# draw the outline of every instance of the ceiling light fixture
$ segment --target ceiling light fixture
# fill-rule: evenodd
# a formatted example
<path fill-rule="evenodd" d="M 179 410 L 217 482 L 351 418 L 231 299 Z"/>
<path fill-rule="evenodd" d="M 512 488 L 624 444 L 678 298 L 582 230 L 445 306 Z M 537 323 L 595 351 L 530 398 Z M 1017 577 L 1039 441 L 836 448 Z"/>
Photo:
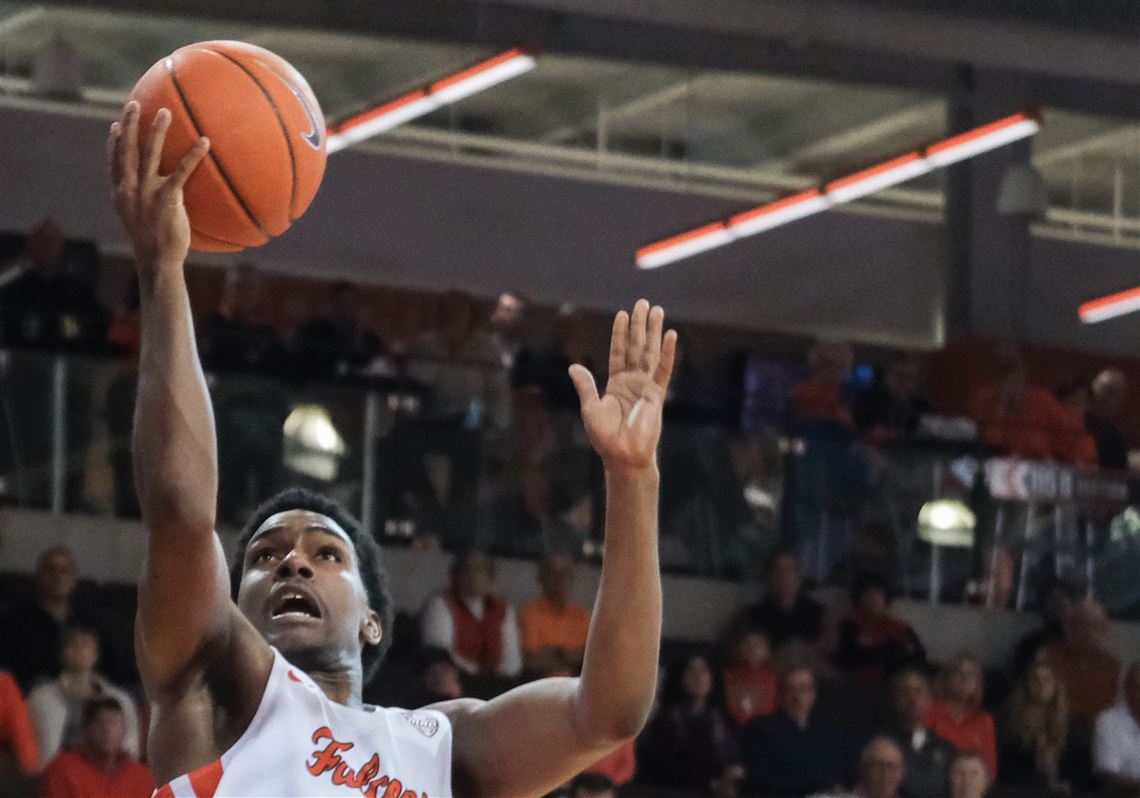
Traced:
<path fill-rule="evenodd" d="M 1082 322 L 1086 324 L 1092 324 L 1135 312 L 1140 311 L 1140 287 L 1130 289 L 1087 302 L 1079 306 L 1078 312 Z"/>

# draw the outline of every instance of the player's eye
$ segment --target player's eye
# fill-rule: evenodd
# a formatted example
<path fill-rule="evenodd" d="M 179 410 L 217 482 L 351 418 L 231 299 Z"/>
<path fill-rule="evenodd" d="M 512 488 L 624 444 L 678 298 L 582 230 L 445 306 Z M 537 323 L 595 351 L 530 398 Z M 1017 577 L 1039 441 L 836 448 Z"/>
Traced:
<path fill-rule="evenodd" d="M 271 549 L 262 549 L 262 550 L 255 552 L 252 557 L 252 563 L 259 563 L 264 562 L 273 557 L 273 553 Z"/>
<path fill-rule="evenodd" d="M 318 552 L 318 556 L 323 559 L 341 562 L 342 558 L 338 550 L 333 547 L 324 547 Z"/>

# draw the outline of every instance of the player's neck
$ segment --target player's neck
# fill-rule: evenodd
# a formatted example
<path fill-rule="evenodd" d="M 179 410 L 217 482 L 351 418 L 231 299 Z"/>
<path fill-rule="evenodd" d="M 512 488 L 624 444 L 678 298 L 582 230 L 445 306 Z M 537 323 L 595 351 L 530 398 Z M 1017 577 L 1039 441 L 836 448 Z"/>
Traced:
<path fill-rule="evenodd" d="M 354 673 L 350 671 L 314 671 L 307 671 L 309 676 L 323 691 L 330 701 L 355 709 L 363 708 L 361 679 L 359 672 Z"/>

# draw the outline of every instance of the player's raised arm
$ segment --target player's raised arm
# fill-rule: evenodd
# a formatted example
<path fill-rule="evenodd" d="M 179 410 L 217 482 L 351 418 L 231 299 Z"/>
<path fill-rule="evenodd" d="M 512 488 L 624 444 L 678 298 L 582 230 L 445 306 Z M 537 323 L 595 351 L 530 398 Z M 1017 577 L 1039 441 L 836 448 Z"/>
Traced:
<path fill-rule="evenodd" d="M 657 531 L 659 480 L 655 454 L 661 430 L 663 403 L 674 360 L 676 333 L 663 333 L 664 311 L 641 299 L 630 315 L 623 311 L 615 316 L 606 393 L 599 397 L 592 375 L 580 364 L 570 368 L 581 402 L 583 420 L 592 445 L 605 465 L 607 498 L 604 561 L 580 679 L 548 679 L 528 684 L 487 703 L 460 701 L 438 705 L 454 722 L 454 779 L 456 794 L 509 798 L 546 793 L 641 731 L 654 699 L 661 627 L 661 599 Z"/>
<path fill-rule="evenodd" d="M 152 697 L 178 679 L 206 642 L 221 633 L 233 615 L 224 556 L 214 531 L 217 478 L 215 433 L 209 397 L 197 354 L 183 267 L 189 246 L 190 226 L 182 201 L 182 185 L 207 153 L 209 143 L 201 139 L 168 177 L 159 175 L 159 162 L 171 115 L 165 109 L 159 112 L 146 148 L 139 147 L 139 106 L 132 101 L 111 129 L 108 145 L 114 202 L 136 253 L 141 304 L 141 351 L 133 442 L 135 479 L 143 520 L 149 539 L 145 572 L 141 580 L 136 645 L 143 680 Z"/>

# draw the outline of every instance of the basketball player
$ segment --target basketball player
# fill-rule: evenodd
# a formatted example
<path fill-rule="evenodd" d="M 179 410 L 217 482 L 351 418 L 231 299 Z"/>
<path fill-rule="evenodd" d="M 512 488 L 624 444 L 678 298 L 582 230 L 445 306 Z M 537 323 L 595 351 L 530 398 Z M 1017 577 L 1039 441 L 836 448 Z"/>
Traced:
<path fill-rule="evenodd" d="M 580 678 L 547 679 L 523 686 L 488 702 L 460 698 L 411 713 L 362 705 L 362 689 L 389 637 L 390 602 L 384 590 L 375 542 L 334 503 L 303 491 L 286 493 L 255 514 L 230 577 L 214 527 L 217 467 L 211 408 L 196 349 L 183 267 L 191 231 L 182 201 L 182 185 L 208 153 L 208 141 L 199 141 L 169 176 L 158 175 L 159 158 L 172 116 L 160 110 L 148 146 L 138 145 L 138 105 L 131 102 L 111 130 L 109 144 L 114 200 L 136 254 L 141 297 L 142 345 L 134 436 L 136 482 L 149 544 L 139 591 L 136 648 L 142 680 L 153 711 L 148 756 L 162 796 L 368 796 L 375 798 L 542 795 L 639 733 L 653 700 L 661 623 L 661 593 L 657 555 L 658 474 L 655 459 L 665 392 L 673 368 L 676 334 L 663 332 L 663 311 L 642 300 L 614 320 L 607 389 L 599 398 L 592 375 L 580 364 L 570 368 L 589 439 L 605 465 L 607 494 L 605 562 Z"/>

